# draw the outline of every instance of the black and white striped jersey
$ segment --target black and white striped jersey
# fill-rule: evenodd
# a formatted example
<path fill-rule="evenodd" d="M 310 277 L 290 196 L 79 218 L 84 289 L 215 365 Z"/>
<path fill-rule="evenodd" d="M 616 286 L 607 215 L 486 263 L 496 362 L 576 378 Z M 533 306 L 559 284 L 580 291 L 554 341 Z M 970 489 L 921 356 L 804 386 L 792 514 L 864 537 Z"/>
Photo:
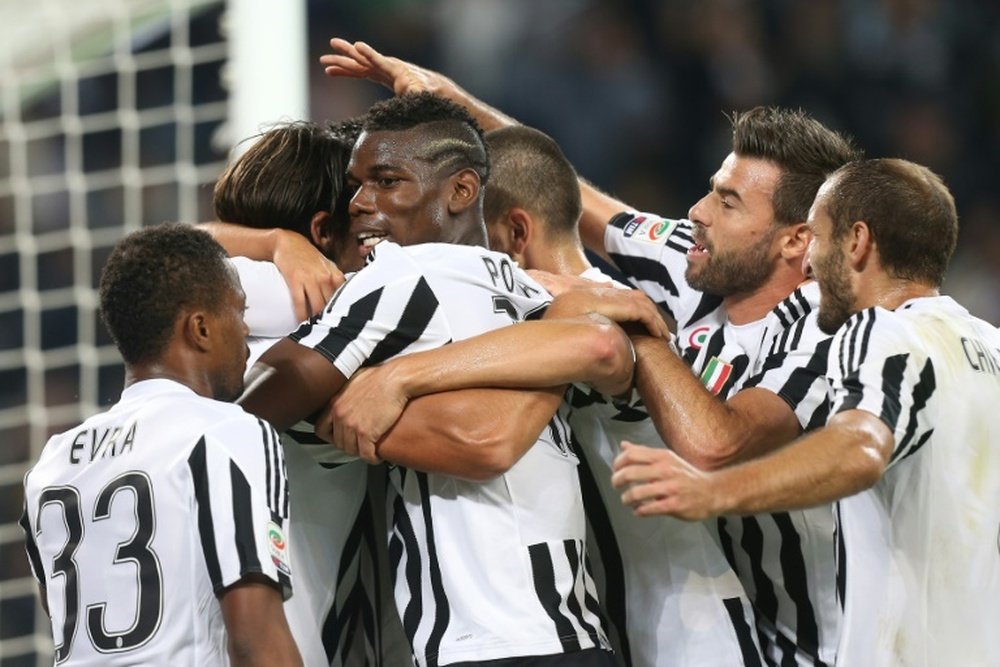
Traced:
<path fill-rule="evenodd" d="M 393 666 L 408 661 L 410 652 L 391 599 L 388 561 L 384 546 L 384 482 L 375 476 L 375 484 L 368 485 L 374 473 L 382 471 L 343 453 L 315 435 L 311 424 L 302 421 L 281 434 L 294 512 L 286 530 L 296 547 L 292 562 L 296 575 L 296 594 L 283 605 L 289 626 L 305 664 L 338 667 L 349 665 Z M 249 329 L 250 366 L 266 349 L 298 327 L 288 286 L 275 264 L 236 257 L 231 260 L 237 270 L 246 295 L 246 322 Z"/>
<path fill-rule="evenodd" d="M 692 245 L 692 221 L 670 220 L 647 214 L 623 213 L 611 220 L 605 235 L 605 247 L 610 257 L 632 283 L 661 305 L 677 322 L 679 351 L 708 390 L 724 400 L 747 388 L 758 387 L 772 391 L 791 406 L 804 430 L 824 425 L 828 412 L 826 364 L 830 340 L 817 326 L 819 291 L 815 282 L 802 285 L 759 321 L 737 326 L 728 321 L 721 299 L 696 291 L 685 282 L 686 252 Z M 761 648 L 770 665 L 832 665 L 837 645 L 840 612 L 835 600 L 834 520 L 831 506 L 807 510 L 737 518 L 727 517 L 717 520 L 720 545 L 754 605 Z"/>
<path fill-rule="evenodd" d="M 286 597 L 291 594 L 289 543 L 285 533 L 290 504 L 283 455 L 273 428 L 234 405 L 201 397 L 185 386 L 162 378 L 131 384 L 109 411 L 89 418 L 81 426 L 51 437 L 25 481 L 25 510 L 21 520 L 33 574 L 45 586 L 58 663 L 69 666 L 112 663 L 227 665 L 225 628 L 217 595 L 250 573 L 261 574 L 278 584 Z"/>
<path fill-rule="evenodd" d="M 584 560 L 585 526 L 575 458 L 567 426 L 557 416 L 535 444 L 508 472 L 489 482 L 478 483 L 396 467 L 391 471 L 389 555 L 396 572 L 395 591 L 397 607 L 418 665 L 444 665 L 458 662 L 553 654 L 606 645 L 595 589 Z M 403 354 L 434 348 L 541 314 L 550 296 L 505 256 L 477 247 L 433 243 L 403 248 L 386 241 L 376 246 L 374 259 L 342 287 L 318 320 L 303 325 L 292 337 L 322 354 L 348 378 L 359 368 Z"/>
<path fill-rule="evenodd" d="M 875 307 L 854 314 L 836 334 L 831 345 L 829 371 L 834 413 L 861 409 L 879 418 L 892 432 L 895 446 L 883 478 L 871 488 L 839 502 L 839 580 L 845 615 L 838 664 L 882 666 L 909 665 L 993 665 L 1000 659 L 1000 418 L 1000 331 L 972 315 L 948 296 L 912 299 L 893 311 Z"/>
<path fill-rule="evenodd" d="M 624 665 L 635 667 L 713 667 L 756 666 L 762 664 L 750 604 L 737 577 L 726 560 L 708 523 L 683 521 L 668 517 L 637 518 L 611 483 L 612 464 L 623 439 L 652 446 L 663 444 L 639 397 L 615 401 L 581 384 L 569 388 L 567 416 L 581 462 L 579 469 L 588 526 L 588 550 L 615 649 Z M 603 282 L 612 280 L 593 268 L 580 277 Z"/>

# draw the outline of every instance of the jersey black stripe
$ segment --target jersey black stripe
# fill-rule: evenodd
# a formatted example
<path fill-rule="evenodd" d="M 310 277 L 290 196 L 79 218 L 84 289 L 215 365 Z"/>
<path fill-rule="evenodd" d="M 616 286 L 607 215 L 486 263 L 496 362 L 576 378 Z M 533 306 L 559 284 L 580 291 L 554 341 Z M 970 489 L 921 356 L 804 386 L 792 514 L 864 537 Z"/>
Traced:
<path fill-rule="evenodd" d="M 696 308 L 691 316 L 685 324 L 685 326 L 689 326 L 703 317 L 716 310 L 722 305 L 722 297 L 703 293 Z"/>
<path fill-rule="evenodd" d="M 401 617 L 406 634 L 410 640 L 411 646 L 415 644 L 417 632 L 423 612 L 423 600 L 421 569 L 421 556 L 413 527 L 408 514 L 404 510 L 394 515 L 395 530 L 401 539 L 406 558 L 405 569 L 405 579 L 409 594 L 409 599 Z"/>
<path fill-rule="evenodd" d="M 361 605 L 355 595 L 360 583 L 360 547 L 366 523 L 370 523 L 370 512 L 364 517 L 368 499 L 366 495 L 360 510 L 351 527 L 342 549 L 336 580 L 334 602 L 324 622 L 321 637 L 327 657 L 332 662 L 338 646 L 346 650 L 352 644 L 345 632 L 350 630 Z M 348 592 L 346 596 L 340 595 L 345 588 Z"/>
<path fill-rule="evenodd" d="M 934 429 L 930 429 L 922 435 L 919 439 L 904 455 L 899 458 L 900 461 L 904 460 L 918 451 L 924 446 L 934 432 Z"/>
<path fill-rule="evenodd" d="M 903 376 L 909 353 L 888 356 L 883 363 L 881 389 L 883 397 L 882 405 L 880 409 L 880 418 L 889 428 L 894 433 L 899 419 L 901 410 L 900 399 Z"/>
<path fill-rule="evenodd" d="M 609 253 L 609 257 L 624 275 L 634 284 L 641 282 L 650 282 L 655 284 L 672 296 L 676 297 L 680 294 L 677 286 L 666 267 L 659 261 L 645 257 L 619 254 L 620 253 Z"/>
<path fill-rule="evenodd" d="M 362 366 L 376 365 L 403 352 L 410 345 L 420 339 L 438 308 L 439 303 L 433 291 L 425 278 L 421 277 L 415 286 L 395 328 L 378 342 Z"/>
<path fill-rule="evenodd" d="M 727 397 L 730 393 L 735 385 L 743 375 L 749 363 L 749 356 L 745 354 L 741 354 L 733 359 L 731 363 L 732 367 L 732 372 L 718 393 L 719 397 Z"/>
<path fill-rule="evenodd" d="M 763 558 L 763 533 L 757 519 L 752 517 L 744 517 L 740 519 L 742 530 L 741 547 L 748 557 L 755 593 L 752 599 L 756 610 L 762 617 L 773 624 L 777 614 L 778 603 L 773 583 L 770 578 L 764 571 L 761 565 Z M 735 571 L 739 571 L 737 564 L 733 561 L 732 566 Z"/>
<path fill-rule="evenodd" d="M 836 590 L 837 598 L 841 611 L 843 612 L 845 602 L 846 584 L 846 569 L 847 565 L 846 556 L 846 546 L 843 536 L 840 502 L 834 503 L 835 523 L 835 536 L 836 557 L 835 561 L 836 569 Z"/>
<path fill-rule="evenodd" d="M 383 293 L 383 288 L 379 287 L 353 303 L 346 314 L 335 328 L 331 328 L 329 332 L 314 348 L 331 362 L 335 361 L 349 344 L 357 338 L 374 316 Z"/>
<path fill-rule="evenodd" d="M 555 576 L 552 556 L 547 543 L 540 543 L 528 546 L 536 594 L 543 608 L 553 622 L 564 652 L 579 651 L 581 648 L 571 621 L 562 614 L 560 607 L 562 600 L 555 584 Z"/>
<path fill-rule="evenodd" d="M 42 563 L 41 558 L 27 512 L 27 503 L 25 502 L 19 522 L 25 536 L 25 547 L 33 574 L 40 583 L 44 582 L 45 573 Z M 25 478 L 25 483 L 27 482 L 27 478 Z"/>
<path fill-rule="evenodd" d="M 442 582 L 442 576 L 437 555 L 432 514 L 430 504 L 430 493 L 427 474 L 422 472 L 416 472 L 416 477 L 422 501 L 421 506 L 425 527 L 425 538 L 427 543 L 429 576 L 431 589 L 435 604 L 434 622 L 427 643 L 426 654 L 429 666 L 437 663 L 437 655 L 440 649 L 440 644 L 449 624 L 450 618 L 450 606 Z"/>
<path fill-rule="evenodd" d="M 801 539 L 788 513 L 776 513 L 772 515 L 781 535 L 780 560 L 785 590 L 796 608 L 796 644 L 798 649 L 806 653 L 817 667 L 826 667 L 819 656 L 819 641 L 818 626 L 809 592 L 804 559 L 803 561 Z"/>
<path fill-rule="evenodd" d="M 581 540 L 565 539 L 563 543 L 566 556 L 570 569 L 573 581 L 585 582 L 585 576 L 581 569 L 583 564 L 582 562 L 583 544 Z M 579 599 L 575 593 L 576 587 L 575 585 L 566 598 L 567 608 L 575 617 L 577 622 L 591 638 L 595 645 L 599 645 L 600 641 L 597 629 L 585 619 L 582 606 Z M 586 585 L 582 586 L 585 596 L 589 595 Z"/>
<path fill-rule="evenodd" d="M 232 499 L 232 505 L 234 528 L 235 547 L 239 560 L 241 573 L 254 572 L 263 572 L 262 567 L 257 554 L 255 532 L 253 521 L 253 504 L 251 494 L 251 488 L 244 474 L 234 461 L 230 461 L 229 469 Z"/>
<path fill-rule="evenodd" d="M 607 509 L 601 496 L 591 463 L 575 436 L 571 434 L 571 446 L 582 464 L 577 467 L 586 519 L 591 524 L 593 541 L 587 545 L 596 550 L 604 571 L 605 587 L 600 591 L 604 609 L 618 639 L 618 648 L 625 665 L 631 665 L 631 649 L 627 634 L 627 622 L 626 585 L 623 562 L 620 550 Z"/>
<path fill-rule="evenodd" d="M 724 606 L 728 614 L 741 651 L 743 667 L 761 667 L 760 657 L 752 636 L 753 630 L 747 623 L 743 615 L 743 610 L 740 598 L 734 597 L 722 599 Z"/>
<path fill-rule="evenodd" d="M 910 454 L 899 456 L 908 447 L 916 432 L 919 414 L 926 406 L 927 402 L 936 389 L 936 380 L 932 361 L 929 357 L 919 375 L 919 379 L 913 389 L 912 396 L 912 404 L 909 411 L 910 415 L 904 435 L 895 451 L 890 458 L 890 465 L 898 458 L 904 458 Z M 926 440 L 927 435 L 923 436 Z"/>
<path fill-rule="evenodd" d="M 203 435 L 194 447 L 188 459 L 188 464 L 191 471 L 197 508 L 200 540 L 210 580 L 213 586 L 213 590 L 217 593 L 223 589 L 221 570 L 215 539 L 214 524 L 212 513 L 210 486 L 206 458 L 206 442 Z"/>
<path fill-rule="evenodd" d="M 277 486 L 275 453 L 269 442 L 269 433 L 270 427 L 268 423 L 258 417 L 257 421 L 261 430 L 264 453 L 265 465 L 266 499 L 268 506 L 272 512 L 276 512 L 279 506 L 277 499 L 277 495 L 278 491 Z"/>

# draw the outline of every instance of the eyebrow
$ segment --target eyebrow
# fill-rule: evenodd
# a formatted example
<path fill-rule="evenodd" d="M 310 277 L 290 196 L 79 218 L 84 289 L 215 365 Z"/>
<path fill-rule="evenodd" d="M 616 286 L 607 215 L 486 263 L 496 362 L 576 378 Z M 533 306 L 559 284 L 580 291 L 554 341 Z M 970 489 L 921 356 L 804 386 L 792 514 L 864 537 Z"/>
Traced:
<path fill-rule="evenodd" d="M 710 190 L 719 194 L 725 197 L 730 197 L 735 199 L 742 203 L 742 198 L 738 192 L 735 189 L 716 186 L 714 176 L 709 179 Z"/>

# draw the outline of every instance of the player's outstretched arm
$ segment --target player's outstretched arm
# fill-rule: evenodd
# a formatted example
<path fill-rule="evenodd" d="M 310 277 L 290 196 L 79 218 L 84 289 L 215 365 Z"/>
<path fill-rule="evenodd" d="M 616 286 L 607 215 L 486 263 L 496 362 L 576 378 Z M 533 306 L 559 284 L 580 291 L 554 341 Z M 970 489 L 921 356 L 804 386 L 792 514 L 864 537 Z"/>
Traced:
<path fill-rule="evenodd" d="M 274 584 L 261 575 L 250 575 L 224 590 L 219 598 L 228 639 L 227 649 L 231 664 L 237 667 L 295 667 L 303 664 L 297 647 L 291 634 L 284 612 L 281 593 Z"/>
<path fill-rule="evenodd" d="M 248 412 L 268 421 L 280 432 L 320 410 L 346 384 L 346 378 L 339 370 L 317 351 L 286 338 L 269 348 L 247 373 L 245 387 L 242 395 L 237 401 Z"/>
<path fill-rule="evenodd" d="M 760 455 L 794 439 L 802 431 L 794 411 L 783 399 L 767 389 L 752 388 L 741 391 L 727 401 L 720 400 L 706 389 L 687 364 L 663 341 L 647 336 L 632 336 L 636 353 L 636 387 L 662 439 L 684 459 L 703 470 L 711 470 Z"/>
<path fill-rule="evenodd" d="M 475 97 L 452 80 L 442 74 L 403 60 L 382 54 L 365 42 L 352 42 L 339 38 L 332 38 L 330 44 L 332 53 L 321 56 L 320 61 L 328 76 L 367 79 L 389 88 L 396 96 L 427 91 L 451 100 L 467 108 L 486 131 L 519 124 L 516 120 Z M 598 189 L 581 177 L 579 183 L 583 206 L 583 214 L 579 223 L 581 238 L 586 247 L 608 260 L 604 245 L 604 233 L 611 218 L 631 207 Z"/>
<path fill-rule="evenodd" d="M 872 487 L 881 477 L 893 452 L 894 441 L 892 432 L 878 417 L 861 410 L 849 410 L 833 416 L 827 426 L 764 457 L 712 472 L 702 472 L 670 450 L 623 443 L 623 451 L 614 461 L 613 485 L 623 490 L 622 501 L 633 508 L 637 516 L 668 515 L 693 521 L 728 514 L 746 515 L 806 508 L 830 503 Z"/>
<path fill-rule="evenodd" d="M 209 222 L 197 225 L 215 238 L 230 256 L 238 256 L 256 260 L 271 261 L 276 265 L 288 285 L 293 301 L 296 317 L 303 321 L 320 312 L 336 290 L 344 281 L 344 276 L 340 269 L 303 236 L 296 232 L 283 229 L 260 229 L 221 222 Z"/>

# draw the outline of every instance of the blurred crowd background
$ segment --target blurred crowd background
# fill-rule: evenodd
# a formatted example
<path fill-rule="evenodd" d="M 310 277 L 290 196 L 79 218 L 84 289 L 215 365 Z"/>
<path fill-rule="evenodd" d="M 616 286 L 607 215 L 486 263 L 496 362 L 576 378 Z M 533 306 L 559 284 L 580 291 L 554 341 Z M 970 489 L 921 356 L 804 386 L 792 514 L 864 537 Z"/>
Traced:
<path fill-rule="evenodd" d="M 944 177 L 956 197 L 961 223 L 959 249 L 944 289 L 981 317 L 1000 325 L 1000 13 L 1000 2 L 988 0 L 370 0 L 359 2 L 310 1 L 310 60 L 315 63 L 331 36 L 365 40 L 381 51 L 446 73 L 477 96 L 554 137 L 583 176 L 637 208 L 673 217 L 685 216 L 728 151 L 729 125 L 724 114 L 762 104 L 801 107 L 832 127 L 852 135 L 869 157 L 903 157 L 929 166 Z M 311 73 L 312 113 L 317 120 L 356 114 L 387 93 L 376 85 L 325 79 L 318 65 Z"/>

